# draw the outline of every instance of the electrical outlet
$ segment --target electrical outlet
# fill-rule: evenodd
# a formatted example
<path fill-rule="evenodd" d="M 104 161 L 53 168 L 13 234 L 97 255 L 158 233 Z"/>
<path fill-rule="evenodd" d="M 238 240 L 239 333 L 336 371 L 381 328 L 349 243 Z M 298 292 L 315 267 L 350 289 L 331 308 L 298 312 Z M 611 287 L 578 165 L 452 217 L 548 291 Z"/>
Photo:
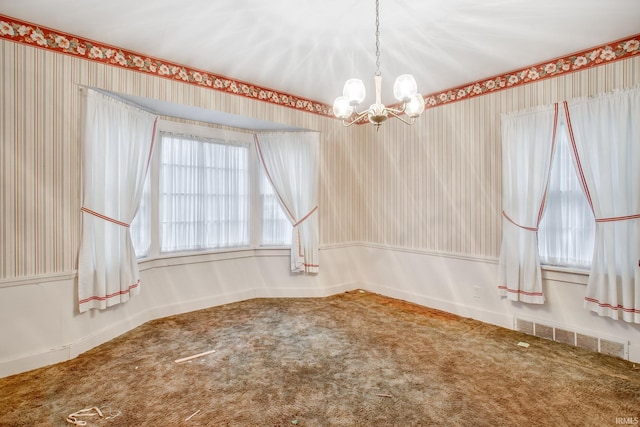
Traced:
<path fill-rule="evenodd" d="M 481 299 L 481 287 L 477 286 L 473 288 L 473 298 L 477 300 Z"/>

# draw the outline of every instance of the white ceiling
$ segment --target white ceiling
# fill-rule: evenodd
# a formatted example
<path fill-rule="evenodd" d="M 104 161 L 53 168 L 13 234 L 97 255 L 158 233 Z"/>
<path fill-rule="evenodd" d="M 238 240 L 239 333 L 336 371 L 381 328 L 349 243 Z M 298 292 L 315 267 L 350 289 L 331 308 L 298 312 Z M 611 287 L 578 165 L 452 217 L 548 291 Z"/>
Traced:
<path fill-rule="evenodd" d="M 353 77 L 362 78 L 367 86 L 368 99 L 372 99 L 375 64 L 375 0 L 369 0 L 99 0 L 0 0 L 0 13 L 5 15 L 150 56 L 328 104 L 341 93 L 344 80 Z M 640 0 L 380 0 L 380 29 L 381 69 L 383 76 L 383 102 L 392 102 L 391 87 L 396 76 L 409 72 L 415 76 L 420 94 L 429 94 L 524 67 L 640 33 Z"/>

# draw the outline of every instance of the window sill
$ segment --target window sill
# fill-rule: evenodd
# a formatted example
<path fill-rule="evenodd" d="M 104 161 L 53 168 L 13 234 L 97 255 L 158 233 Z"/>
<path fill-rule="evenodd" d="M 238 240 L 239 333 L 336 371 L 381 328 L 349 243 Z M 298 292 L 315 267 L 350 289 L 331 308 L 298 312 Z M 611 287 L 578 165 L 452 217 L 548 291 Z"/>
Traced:
<path fill-rule="evenodd" d="M 588 280 L 589 270 L 574 268 L 545 265 L 542 265 L 542 279 L 549 281 L 586 285 Z"/>
<path fill-rule="evenodd" d="M 193 251 L 166 253 L 151 257 L 138 259 L 138 263 L 140 271 L 161 267 L 220 261 L 256 257 L 278 257 L 290 255 L 290 248 L 286 247 L 257 247 L 253 248 L 247 247 L 242 248 L 226 248 L 217 250 L 197 252 Z"/>

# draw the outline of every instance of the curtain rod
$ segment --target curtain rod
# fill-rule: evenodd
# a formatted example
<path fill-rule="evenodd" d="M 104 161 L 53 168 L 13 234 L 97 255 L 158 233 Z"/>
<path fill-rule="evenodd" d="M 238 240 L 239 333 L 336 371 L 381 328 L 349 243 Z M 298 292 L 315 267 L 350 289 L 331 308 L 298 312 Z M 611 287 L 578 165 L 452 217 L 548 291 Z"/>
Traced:
<path fill-rule="evenodd" d="M 158 112 L 150 110 L 140 105 L 119 96 L 113 92 L 103 89 L 85 85 L 79 84 L 75 84 L 82 90 L 92 90 L 102 95 L 110 97 L 118 101 L 131 107 L 136 108 L 140 110 L 157 116 L 161 116 Z"/>

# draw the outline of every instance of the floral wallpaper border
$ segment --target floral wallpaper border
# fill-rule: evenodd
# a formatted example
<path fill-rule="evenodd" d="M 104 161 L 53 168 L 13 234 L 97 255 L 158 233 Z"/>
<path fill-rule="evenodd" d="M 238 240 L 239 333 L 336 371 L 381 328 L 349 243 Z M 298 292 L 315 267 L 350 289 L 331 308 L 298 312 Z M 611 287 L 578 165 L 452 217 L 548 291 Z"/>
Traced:
<path fill-rule="evenodd" d="M 529 67 L 493 77 L 473 83 L 466 84 L 446 91 L 425 96 L 426 107 L 431 107 L 514 87 L 569 73 L 574 72 L 628 58 L 634 55 L 640 54 L 640 34 L 612 42 L 602 46 L 593 48 L 541 63 Z"/>
<path fill-rule="evenodd" d="M 74 36 L 33 24 L 17 20 L 0 14 L 0 38 L 90 60 L 179 81 L 220 91 L 247 97 L 326 116 L 334 117 L 331 106 L 271 89 L 261 87 L 248 83 L 151 57 L 116 47 Z"/>
<path fill-rule="evenodd" d="M 84 39 L 40 26 L 22 21 L 0 14 L 0 37 L 8 40 L 112 65 L 140 72 L 152 74 L 163 77 L 263 101 L 325 116 L 333 117 L 331 106 L 285 93 L 221 76 L 208 72 L 153 58 L 123 49 Z M 492 77 L 481 81 L 470 83 L 441 92 L 425 95 L 426 108 L 462 100 L 492 92 L 542 80 L 627 58 L 640 53 L 640 33 L 633 36 L 508 73 Z"/>

